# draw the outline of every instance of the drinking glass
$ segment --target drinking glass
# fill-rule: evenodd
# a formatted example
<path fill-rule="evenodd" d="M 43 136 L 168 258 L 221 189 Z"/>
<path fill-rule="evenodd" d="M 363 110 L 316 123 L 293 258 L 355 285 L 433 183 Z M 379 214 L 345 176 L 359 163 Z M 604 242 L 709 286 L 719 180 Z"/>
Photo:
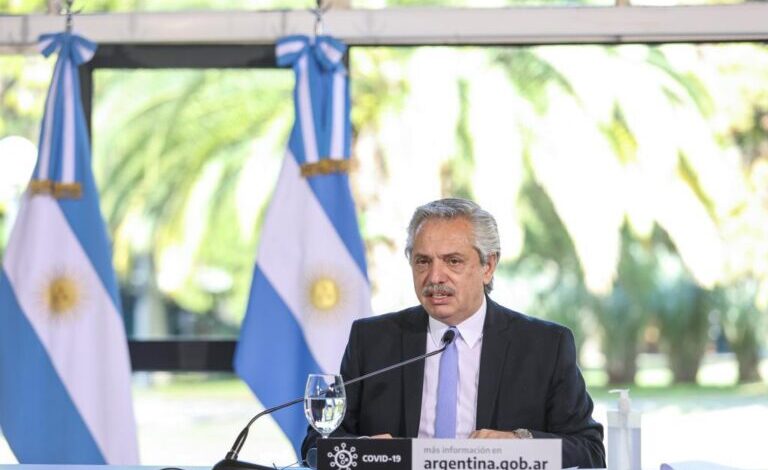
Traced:
<path fill-rule="evenodd" d="M 310 374 L 307 380 L 304 397 L 304 407 L 305 415 L 310 425 L 324 438 L 331 434 L 341 423 L 344 417 L 346 408 L 346 397 L 343 380 L 340 375 L 326 374 Z"/>

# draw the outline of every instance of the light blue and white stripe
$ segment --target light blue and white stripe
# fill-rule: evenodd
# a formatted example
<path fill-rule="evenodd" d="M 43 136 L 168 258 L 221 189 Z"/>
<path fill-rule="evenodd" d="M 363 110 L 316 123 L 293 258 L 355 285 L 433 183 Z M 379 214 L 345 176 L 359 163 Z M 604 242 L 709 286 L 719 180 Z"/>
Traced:
<path fill-rule="evenodd" d="M 343 171 L 307 177 L 301 175 L 301 166 L 327 159 L 342 161 L 350 158 L 350 136 L 348 75 L 341 61 L 347 46 L 330 37 L 289 36 L 280 40 L 277 45 L 278 64 L 293 67 L 296 76 L 294 95 L 296 118 L 278 182 L 263 225 L 249 303 L 235 359 L 235 368 L 265 406 L 272 406 L 303 394 L 307 374 L 320 372 L 337 373 L 351 324 L 355 319 L 370 315 L 370 287 L 367 279 L 365 259 L 347 174 Z M 275 418 L 297 449 L 308 427 L 300 408 L 277 412 Z M 327 304 L 319 303 L 313 291 L 322 281 L 332 292 Z"/>
<path fill-rule="evenodd" d="M 0 273 L 0 427 L 20 463 L 57 464 L 138 464 L 138 452 L 131 394 L 131 371 L 115 276 L 111 263 L 111 251 L 98 203 L 98 196 L 91 171 L 90 148 L 80 97 L 77 66 L 92 57 L 96 45 L 76 35 L 64 33 L 41 37 L 44 54 L 59 53 L 47 99 L 41 133 L 38 160 L 31 184 L 79 185 L 80 198 L 57 199 L 51 192 L 27 190 L 6 249 Z"/>

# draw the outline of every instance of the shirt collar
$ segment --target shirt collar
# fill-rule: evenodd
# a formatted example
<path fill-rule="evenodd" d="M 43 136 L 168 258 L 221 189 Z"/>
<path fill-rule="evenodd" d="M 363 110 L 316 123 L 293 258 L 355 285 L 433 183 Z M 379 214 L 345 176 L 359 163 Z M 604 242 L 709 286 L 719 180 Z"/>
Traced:
<path fill-rule="evenodd" d="M 472 315 L 456 326 L 459 333 L 459 339 L 463 340 L 470 348 L 474 348 L 482 337 L 483 328 L 487 309 L 486 299 L 483 295 L 483 300 L 479 309 Z M 429 316 L 429 333 L 435 345 L 439 347 L 443 336 L 449 326 Z"/>

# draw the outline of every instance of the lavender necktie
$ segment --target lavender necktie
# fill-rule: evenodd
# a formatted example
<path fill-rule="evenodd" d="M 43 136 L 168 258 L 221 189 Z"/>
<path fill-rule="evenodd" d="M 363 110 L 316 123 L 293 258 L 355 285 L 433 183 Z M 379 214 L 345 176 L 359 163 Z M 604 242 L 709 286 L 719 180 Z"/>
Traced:
<path fill-rule="evenodd" d="M 445 350 L 441 355 L 439 371 L 435 426 L 435 438 L 455 438 L 456 434 L 458 393 L 458 353 L 456 344 L 458 340 L 458 332 L 454 326 L 449 329 L 456 331 L 457 337 Z"/>

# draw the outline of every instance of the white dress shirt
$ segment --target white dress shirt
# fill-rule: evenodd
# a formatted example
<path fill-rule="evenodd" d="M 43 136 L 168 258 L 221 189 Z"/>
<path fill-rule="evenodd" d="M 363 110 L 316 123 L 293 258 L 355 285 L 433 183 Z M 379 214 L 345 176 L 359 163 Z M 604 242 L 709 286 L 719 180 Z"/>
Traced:
<path fill-rule="evenodd" d="M 458 393 L 456 439 L 467 438 L 476 428 L 477 394 L 482 343 L 482 334 L 486 312 L 486 301 L 484 296 L 483 301 L 478 311 L 457 326 L 458 334 L 456 341 L 459 363 L 459 389 Z M 441 354 L 426 359 L 425 364 L 421 411 L 418 438 L 434 438 L 439 369 Z M 440 348 L 442 336 L 450 326 L 430 317 L 426 339 L 426 353 L 430 352 Z"/>

